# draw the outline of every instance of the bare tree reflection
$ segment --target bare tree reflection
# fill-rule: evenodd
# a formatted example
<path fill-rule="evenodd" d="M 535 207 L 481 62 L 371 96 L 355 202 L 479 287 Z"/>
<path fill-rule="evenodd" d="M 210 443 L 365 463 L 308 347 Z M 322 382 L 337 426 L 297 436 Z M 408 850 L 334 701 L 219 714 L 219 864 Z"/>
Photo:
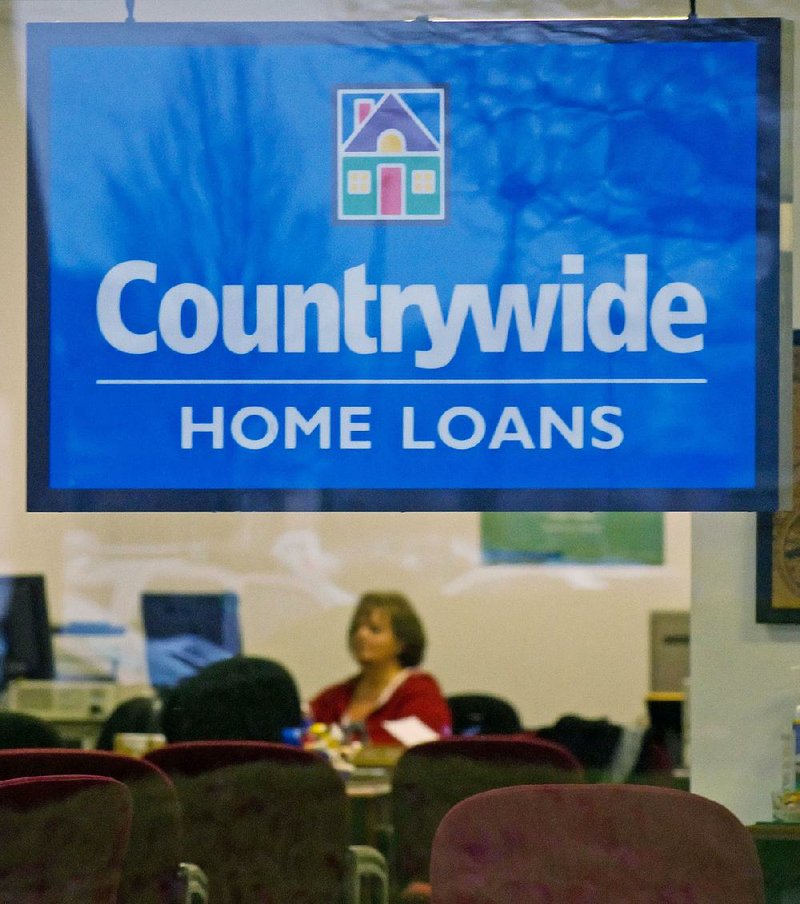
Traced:
<path fill-rule="evenodd" d="M 124 214 L 108 224 L 121 248 L 141 247 L 141 257 L 157 261 L 187 278 L 210 287 L 232 282 L 250 285 L 268 281 L 276 263 L 299 265 L 313 248 L 315 256 L 325 254 L 327 218 L 292 202 L 302 181 L 301 158 L 291 150 L 296 141 L 290 118 L 275 115 L 274 107 L 282 101 L 273 81 L 274 66 L 264 48 L 194 47 L 183 49 L 171 83 L 163 85 L 160 116 L 153 119 L 151 131 L 144 135 L 130 135 L 129 154 L 125 167 L 105 169 L 109 208 Z M 125 111 L 118 112 L 117 128 L 126 130 Z"/>

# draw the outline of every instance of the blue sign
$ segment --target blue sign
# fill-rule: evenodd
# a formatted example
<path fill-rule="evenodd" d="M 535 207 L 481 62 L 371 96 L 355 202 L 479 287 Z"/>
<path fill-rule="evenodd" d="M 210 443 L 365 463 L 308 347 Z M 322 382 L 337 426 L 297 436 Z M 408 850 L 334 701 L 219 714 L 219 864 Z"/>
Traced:
<path fill-rule="evenodd" d="M 772 19 L 679 22 L 341 23 L 30 25 L 28 35 L 30 143 L 29 504 L 30 510 L 459 509 L 475 510 L 770 509 L 778 504 L 778 222 L 780 21 Z"/>

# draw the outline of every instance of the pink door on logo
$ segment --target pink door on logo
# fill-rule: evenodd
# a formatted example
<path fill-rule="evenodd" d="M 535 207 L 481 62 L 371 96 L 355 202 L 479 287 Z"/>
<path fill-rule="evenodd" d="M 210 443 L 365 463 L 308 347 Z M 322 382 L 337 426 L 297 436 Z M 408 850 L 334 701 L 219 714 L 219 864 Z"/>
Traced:
<path fill-rule="evenodd" d="M 403 167 L 398 165 L 385 165 L 379 167 L 380 179 L 380 214 L 387 216 L 401 215 L 403 211 L 402 197 Z"/>

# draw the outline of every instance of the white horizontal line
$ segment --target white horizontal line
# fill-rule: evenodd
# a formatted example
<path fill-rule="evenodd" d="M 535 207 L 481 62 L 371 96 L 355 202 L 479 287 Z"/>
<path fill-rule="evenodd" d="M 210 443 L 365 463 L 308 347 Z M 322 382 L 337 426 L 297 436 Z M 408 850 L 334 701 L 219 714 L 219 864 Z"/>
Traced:
<path fill-rule="evenodd" d="M 704 378 L 550 378 L 530 379 L 526 378 L 490 379 L 456 379 L 441 378 L 437 379 L 97 379 L 96 385 L 305 385 L 556 385 L 560 384 L 577 385 L 595 384 L 602 385 L 630 384 L 635 385 L 664 385 L 705 384 L 709 381 Z"/>

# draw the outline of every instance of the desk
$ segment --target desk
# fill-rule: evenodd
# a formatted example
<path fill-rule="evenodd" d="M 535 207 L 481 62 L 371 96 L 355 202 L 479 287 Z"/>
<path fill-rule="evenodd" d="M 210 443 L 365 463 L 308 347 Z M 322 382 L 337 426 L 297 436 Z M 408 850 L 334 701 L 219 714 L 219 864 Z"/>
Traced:
<path fill-rule="evenodd" d="M 791 823 L 769 822 L 752 825 L 748 827 L 755 842 L 764 875 L 767 904 L 800 904 L 800 823 Z"/>
<path fill-rule="evenodd" d="M 351 842 L 371 845 L 387 855 L 391 830 L 391 792 L 394 767 L 405 749 L 400 746 L 367 745 L 356 753 L 353 759 L 354 769 L 346 778 L 346 787 L 351 806 Z"/>
<path fill-rule="evenodd" d="M 375 847 L 386 855 L 387 837 L 391 820 L 390 806 L 391 782 L 391 769 L 376 767 L 356 767 L 346 780 L 346 788 L 350 806 L 351 844 L 365 844 Z"/>
<path fill-rule="evenodd" d="M 391 833 L 391 785 L 392 769 L 385 767 L 357 767 L 346 777 L 346 788 L 349 805 L 350 844 L 370 845 L 383 854 L 388 863 L 390 859 Z M 373 879 L 365 890 L 365 896 L 361 899 L 367 904 L 379 901 L 377 884 Z"/>

